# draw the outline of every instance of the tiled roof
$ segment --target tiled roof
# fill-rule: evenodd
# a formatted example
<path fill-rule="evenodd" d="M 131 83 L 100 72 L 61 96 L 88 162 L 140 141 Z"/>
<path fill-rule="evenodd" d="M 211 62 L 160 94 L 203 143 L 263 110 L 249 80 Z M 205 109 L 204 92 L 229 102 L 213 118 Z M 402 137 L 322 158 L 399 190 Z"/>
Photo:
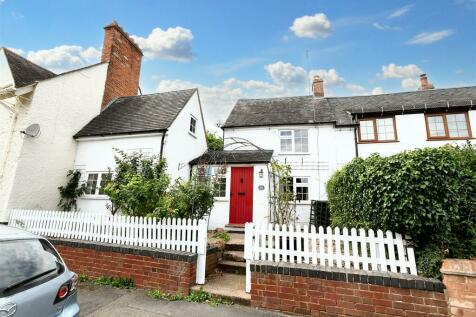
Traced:
<path fill-rule="evenodd" d="M 223 127 L 283 125 L 322 123 L 333 123 L 337 125 L 353 125 L 351 113 L 364 113 L 421 112 L 427 110 L 433 110 L 456 107 L 474 107 L 476 103 L 476 86 L 467 87 L 440 89 L 376 95 L 345 97 L 319 97 L 309 96 L 257 99 L 239 99 L 236 104 Z"/>
<path fill-rule="evenodd" d="M 73 137 L 75 138 L 94 136 L 100 136 L 120 134 L 147 133 L 163 131 L 169 127 L 192 96 L 196 91 L 196 89 L 184 90 L 153 94 L 124 97 L 117 98 L 108 105 L 99 115 L 94 118 Z"/>
<path fill-rule="evenodd" d="M 225 150 L 223 151 L 209 151 L 198 157 L 189 162 L 190 165 L 205 164 L 226 164 L 252 163 L 266 163 L 270 162 L 273 152 L 272 150 L 228 150 L 230 151 Z"/>
<path fill-rule="evenodd" d="M 4 52 L 10 69 L 14 80 L 15 87 L 18 88 L 31 84 L 35 82 L 54 77 L 56 76 L 56 74 L 30 61 L 19 55 L 4 47 L 3 48 Z"/>

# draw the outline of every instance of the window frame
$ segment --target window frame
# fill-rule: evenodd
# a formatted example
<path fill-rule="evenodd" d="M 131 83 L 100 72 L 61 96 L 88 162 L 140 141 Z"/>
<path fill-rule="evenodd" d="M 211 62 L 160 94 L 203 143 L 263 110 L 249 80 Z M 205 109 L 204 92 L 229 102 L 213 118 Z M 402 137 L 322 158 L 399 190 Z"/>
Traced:
<path fill-rule="evenodd" d="M 211 165 L 208 164 L 204 165 L 205 169 L 202 176 L 199 165 L 197 168 L 198 180 L 210 182 L 214 180 L 218 181 L 215 183 L 214 181 L 213 186 L 215 191 L 214 193 L 214 200 L 227 200 L 229 197 L 229 188 L 230 186 L 228 180 L 228 167 L 221 165 Z M 218 195 L 220 196 L 215 195 L 217 193 L 215 185 L 221 186 L 219 185 L 224 185 L 224 196 Z M 224 180 L 224 183 L 217 180 L 219 179 Z"/>
<path fill-rule="evenodd" d="M 381 116 L 377 117 L 371 117 L 363 118 L 359 120 L 358 135 L 358 139 L 359 143 L 388 143 L 399 142 L 398 140 L 398 136 L 395 116 Z M 393 124 L 394 135 L 394 139 L 392 140 L 380 140 L 378 139 L 378 135 L 377 120 L 380 119 L 390 119 L 391 117 Z M 362 121 L 372 121 L 373 128 L 374 134 L 374 138 L 372 139 L 362 139 L 360 123 Z"/>
<path fill-rule="evenodd" d="M 311 177 L 309 176 L 290 176 L 286 183 L 281 184 L 281 187 L 282 186 L 280 190 L 287 192 L 291 191 L 295 202 L 300 203 L 308 203 L 311 201 L 310 196 L 310 190 L 311 186 L 310 185 Z M 297 187 L 307 188 L 307 200 L 302 200 L 304 199 L 298 200 L 297 197 Z M 297 181 L 298 177 L 300 179 L 305 179 L 308 181 L 304 183 L 298 183 Z"/>
<path fill-rule="evenodd" d="M 86 186 L 89 178 L 89 175 L 93 174 L 97 174 L 98 176 L 96 180 L 95 188 L 94 193 L 85 193 L 85 197 L 95 198 L 102 197 L 107 197 L 107 195 L 105 194 L 100 194 L 101 188 L 102 176 L 105 175 L 110 174 L 111 179 L 113 175 L 112 172 L 106 171 L 90 171 L 86 173 Z"/>
<path fill-rule="evenodd" d="M 196 117 L 192 115 L 190 115 L 189 127 L 189 131 L 188 131 L 191 135 L 195 136 L 196 135 L 197 125 L 198 121 Z M 192 122 L 194 122 L 193 125 L 193 132 L 192 129 Z"/>
<path fill-rule="evenodd" d="M 309 129 L 305 128 L 299 128 L 295 129 L 280 129 L 278 130 L 279 136 L 279 153 L 282 154 L 308 154 L 309 152 Z M 307 149 L 307 151 L 296 151 L 296 139 L 295 132 L 298 131 L 306 131 Z M 281 141 L 283 139 L 290 139 L 291 141 L 291 150 L 289 151 L 284 151 L 282 150 Z M 291 136 L 288 136 L 282 137 L 281 133 L 284 132 L 291 132 Z M 303 139 L 302 136 L 301 139 Z"/>
<path fill-rule="evenodd" d="M 457 112 L 445 112 L 425 113 L 425 123 L 427 135 L 427 141 L 450 140 L 466 140 L 473 139 L 471 126 L 469 118 L 469 114 L 468 111 L 459 111 Z M 448 126 L 447 115 L 456 115 L 459 114 L 463 114 L 465 117 L 468 136 L 464 137 L 451 137 L 449 134 L 449 130 Z M 438 117 L 438 116 L 442 117 L 444 126 L 445 136 L 430 136 L 430 129 L 428 119 L 430 117 Z"/>

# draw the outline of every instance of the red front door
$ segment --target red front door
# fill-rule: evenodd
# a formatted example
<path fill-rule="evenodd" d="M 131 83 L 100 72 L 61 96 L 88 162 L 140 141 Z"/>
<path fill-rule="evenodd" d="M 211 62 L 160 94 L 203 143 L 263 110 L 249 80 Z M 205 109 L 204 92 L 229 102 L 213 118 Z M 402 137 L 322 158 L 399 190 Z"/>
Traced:
<path fill-rule="evenodd" d="M 253 167 L 232 167 L 231 170 L 230 213 L 229 220 L 230 224 L 243 224 L 247 222 L 252 222 L 253 202 Z"/>

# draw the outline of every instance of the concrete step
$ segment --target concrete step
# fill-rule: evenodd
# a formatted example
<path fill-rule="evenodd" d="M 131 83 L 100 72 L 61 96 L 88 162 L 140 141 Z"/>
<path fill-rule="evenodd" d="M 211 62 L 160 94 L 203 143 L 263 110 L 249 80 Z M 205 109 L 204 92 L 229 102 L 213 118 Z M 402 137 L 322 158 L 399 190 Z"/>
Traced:
<path fill-rule="evenodd" d="M 225 251 L 223 254 L 223 259 L 229 261 L 241 262 L 245 262 L 244 255 L 244 251 Z"/>
<path fill-rule="evenodd" d="M 201 286 L 204 291 L 221 298 L 230 300 L 236 304 L 248 306 L 250 305 L 251 295 L 245 292 L 245 276 L 241 275 L 232 274 L 226 273 L 215 273 L 217 274 L 212 274 L 206 278 L 206 282 L 205 285 L 196 285 L 192 287 L 192 290 L 199 290 Z"/>
<path fill-rule="evenodd" d="M 228 273 L 243 275 L 246 274 L 246 263 L 244 262 L 239 262 L 224 260 L 223 260 L 218 263 L 218 269 L 223 272 Z"/>
<path fill-rule="evenodd" d="M 239 225 L 226 225 L 224 229 L 226 231 L 230 233 L 244 233 L 245 231 L 244 224 L 243 226 Z"/>
<path fill-rule="evenodd" d="M 231 233 L 230 235 L 230 239 L 225 245 L 225 250 L 230 251 L 244 251 L 244 234 L 238 233 Z"/>

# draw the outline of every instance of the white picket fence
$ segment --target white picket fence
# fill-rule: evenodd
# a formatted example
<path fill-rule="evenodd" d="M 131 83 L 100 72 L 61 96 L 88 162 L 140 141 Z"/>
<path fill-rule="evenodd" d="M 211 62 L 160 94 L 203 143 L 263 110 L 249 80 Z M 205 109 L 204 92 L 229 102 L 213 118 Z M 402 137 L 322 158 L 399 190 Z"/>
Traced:
<path fill-rule="evenodd" d="M 174 218 L 161 219 L 144 217 L 134 217 L 118 215 L 109 215 L 90 213 L 35 210 L 21 210 L 17 209 L 10 212 L 9 226 L 22 228 L 30 232 L 47 237 L 75 239 L 125 245 L 189 252 L 197 254 L 197 271 L 196 284 L 205 284 L 206 251 L 207 243 L 207 224 L 205 220 L 180 219 Z"/>
<path fill-rule="evenodd" d="M 256 225 L 248 222 L 245 226 L 246 289 L 249 293 L 251 289 L 251 278 L 250 265 L 252 260 L 259 260 L 277 262 L 302 263 L 332 267 L 373 271 L 387 271 L 417 275 L 414 250 L 407 244 L 407 240 L 403 239 L 401 234 L 395 234 L 390 231 L 377 230 L 376 235 L 372 229 L 368 230 L 351 228 L 350 233 L 347 228 L 328 228 L 319 227 L 317 231 L 315 226 L 282 226 L 270 224 Z"/>

